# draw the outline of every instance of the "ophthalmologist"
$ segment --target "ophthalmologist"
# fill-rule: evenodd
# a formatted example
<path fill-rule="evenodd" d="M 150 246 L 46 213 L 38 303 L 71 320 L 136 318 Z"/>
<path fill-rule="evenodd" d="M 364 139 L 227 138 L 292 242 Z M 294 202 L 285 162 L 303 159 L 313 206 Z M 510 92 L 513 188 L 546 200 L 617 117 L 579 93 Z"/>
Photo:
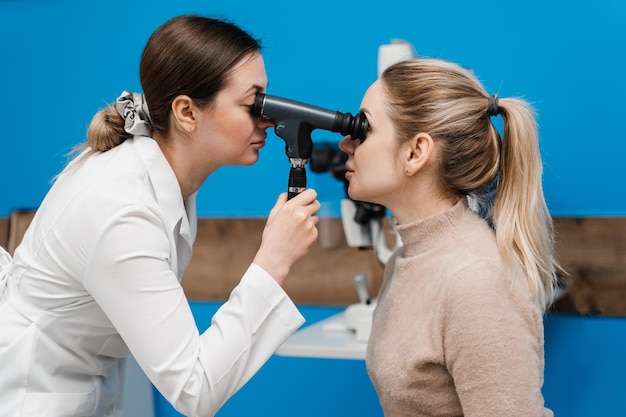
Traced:
<path fill-rule="evenodd" d="M 223 20 L 197 16 L 180 16 L 167 21 L 152 34 L 142 54 L 140 77 L 144 94 L 125 92 L 113 103 L 96 114 L 88 130 L 88 145 L 60 173 L 40 206 L 12 260 L 3 251 L 0 278 L 0 417 L 59 417 L 120 416 L 124 358 L 131 352 L 151 382 L 178 411 L 188 416 L 212 416 L 237 390 L 243 386 L 304 320 L 281 286 L 293 264 L 307 253 L 316 240 L 319 204 L 315 191 L 310 189 L 289 200 L 282 193 L 268 216 L 259 250 L 227 301 L 213 317 L 211 326 L 200 335 L 179 281 L 191 257 L 196 231 L 195 193 L 210 174 L 225 165 L 251 165 L 257 161 L 271 123 L 250 113 L 257 93 L 266 91 L 267 79 L 259 43 L 239 27 Z M 80 106 L 80 95 L 69 97 Z"/>

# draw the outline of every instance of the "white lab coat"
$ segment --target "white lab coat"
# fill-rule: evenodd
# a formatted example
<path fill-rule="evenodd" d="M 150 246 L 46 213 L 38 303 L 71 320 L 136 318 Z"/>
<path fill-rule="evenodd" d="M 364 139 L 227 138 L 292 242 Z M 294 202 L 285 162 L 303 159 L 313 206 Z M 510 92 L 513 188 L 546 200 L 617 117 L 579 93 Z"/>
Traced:
<path fill-rule="evenodd" d="M 212 416 L 265 362 L 283 341 L 303 323 L 303 318 L 280 286 L 259 266 L 252 264 L 226 302 L 216 314 L 209 329 L 200 335 L 179 281 L 190 259 L 196 231 L 195 195 L 183 202 L 176 177 L 154 140 L 144 137 L 135 137 L 106 152 L 70 164 L 55 183 L 41 205 L 10 265 L 4 269 L 6 284 L 0 300 L 0 416 L 66 417 L 117 416 L 121 414 L 121 389 L 124 359 L 130 351 L 151 381 L 178 410 L 188 416 Z"/>

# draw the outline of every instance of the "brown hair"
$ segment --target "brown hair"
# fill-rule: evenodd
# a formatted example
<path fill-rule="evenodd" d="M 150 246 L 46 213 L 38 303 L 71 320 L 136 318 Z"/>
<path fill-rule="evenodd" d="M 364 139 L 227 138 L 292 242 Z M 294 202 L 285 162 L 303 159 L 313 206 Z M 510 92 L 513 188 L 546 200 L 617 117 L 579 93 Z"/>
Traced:
<path fill-rule="evenodd" d="M 479 206 L 475 209 L 490 222 L 494 229 L 499 250 L 510 266 L 519 265 L 527 275 L 529 286 L 544 308 L 552 301 L 556 285 L 556 271 L 560 269 L 554 258 L 552 221 L 545 202 L 541 181 L 542 164 L 533 109 L 525 100 L 513 98 L 500 98 L 498 111 L 504 123 L 503 141 L 492 123 L 489 110 L 489 95 L 472 72 L 452 63 L 437 59 L 420 58 L 396 64 L 388 68 L 381 77 L 383 87 L 391 105 L 390 115 L 396 127 L 396 134 L 400 141 L 405 141 L 421 132 L 429 133 L 440 146 L 439 168 L 442 188 L 446 193 L 469 198 Z"/>
<path fill-rule="evenodd" d="M 259 42 L 237 26 L 224 20 L 192 15 L 185 15 L 171 19 L 158 28 L 151 36 L 144 49 L 140 65 L 140 79 L 149 111 L 153 131 L 164 135 L 169 131 L 171 107 L 174 98 L 180 95 L 187 95 L 201 108 L 210 105 L 217 94 L 227 84 L 231 70 L 235 65 L 251 53 L 260 52 L 261 46 Z M 117 111 L 114 102 L 95 115 L 89 127 L 87 144 L 91 149 L 91 153 L 108 150 L 118 145 L 130 136 L 124 129 L 124 121 Z"/>

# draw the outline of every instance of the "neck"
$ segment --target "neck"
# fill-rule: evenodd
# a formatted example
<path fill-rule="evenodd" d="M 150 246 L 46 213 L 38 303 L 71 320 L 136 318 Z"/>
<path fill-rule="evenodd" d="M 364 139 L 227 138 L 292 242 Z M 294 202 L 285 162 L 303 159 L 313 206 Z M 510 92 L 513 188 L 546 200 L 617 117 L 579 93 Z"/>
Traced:
<path fill-rule="evenodd" d="M 455 205 L 460 200 L 457 198 L 446 198 L 433 196 L 420 198 L 418 201 L 405 202 L 407 203 L 394 208 L 389 208 L 398 224 L 410 224 L 424 219 L 430 217 L 435 214 L 448 209 Z"/>
<path fill-rule="evenodd" d="M 160 138 L 156 138 L 158 144 L 177 178 L 181 191 L 184 200 L 196 192 L 209 176 L 217 167 L 213 168 L 209 167 L 206 161 L 202 161 L 202 156 L 193 151 L 192 147 L 183 145 L 187 139 L 178 139 L 170 138 L 163 140 Z"/>
<path fill-rule="evenodd" d="M 409 224 L 431 216 L 439 212 L 450 208 L 460 200 L 458 196 L 443 192 L 432 179 L 422 175 L 422 176 L 409 178 L 400 191 L 395 192 L 394 196 L 386 207 L 390 210 L 399 224 Z"/>

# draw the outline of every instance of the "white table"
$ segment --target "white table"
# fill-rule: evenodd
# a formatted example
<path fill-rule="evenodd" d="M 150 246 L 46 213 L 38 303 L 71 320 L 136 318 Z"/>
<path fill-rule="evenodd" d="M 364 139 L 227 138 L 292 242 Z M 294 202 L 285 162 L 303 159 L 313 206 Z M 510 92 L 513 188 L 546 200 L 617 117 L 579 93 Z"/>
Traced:
<path fill-rule="evenodd" d="M 317 358 L 348 359 L 364 359 L 367 345 L 367 341 L 357 341 L 355 331 L 347 328 L 344 319 L 344 312 L 342 312 L 313 324 L 302 329 L 293 334 L 276 352 L 278 355 Z"/>

